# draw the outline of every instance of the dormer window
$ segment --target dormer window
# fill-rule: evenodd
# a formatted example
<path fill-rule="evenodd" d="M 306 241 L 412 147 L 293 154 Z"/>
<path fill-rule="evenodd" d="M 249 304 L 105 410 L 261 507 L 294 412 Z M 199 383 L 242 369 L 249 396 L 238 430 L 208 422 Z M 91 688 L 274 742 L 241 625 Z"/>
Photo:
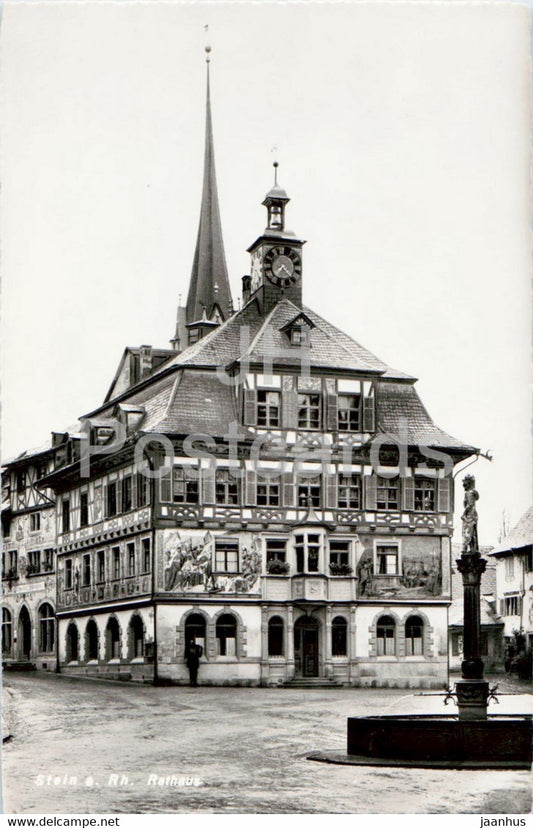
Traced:
<path fill-rule="evenodd" d="M 291 345 L 298 347 L 310 347 L 310 333 L 315 324 L 310 319 L 305 313 L 301 313 L 281 328 L 288 338 Z"/>

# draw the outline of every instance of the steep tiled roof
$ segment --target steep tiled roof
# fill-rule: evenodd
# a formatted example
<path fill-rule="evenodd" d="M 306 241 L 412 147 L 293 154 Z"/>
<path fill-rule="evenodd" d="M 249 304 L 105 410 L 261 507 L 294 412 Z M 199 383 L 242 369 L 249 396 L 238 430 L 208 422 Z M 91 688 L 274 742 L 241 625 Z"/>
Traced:
<path fill-rule="evenodd" d="M 526 512 L 515 526 L 503 540 L 498 545 L 491 554 L 495 555 L 502 554 L 506 552 L 520 549 L 533 544 L 533 505 Z"/>
<path fill-rule="evenodd" d="M 377 400 L 377 420 L 378 430 L 395 435 L 401 435 L 403 428 L 407 429 L 408 440 L 410 445 L 417 444 L 430 447 L 466 450 L 470 453 L 475 453 L 476 449 L 454 438 L 435 425 L 412 383 L 380 382 L 378 383 Z"/>
<path fill-rule="evenodd" d="M 195 432 L 220 437 L 229 434 L 230 424 L 238 422 L 238 416 L 235 395 L 232 387 L 226 384 L 213 372 L 194 370 L 183 370 L 176 381 L 172 397 L 163 416 L 157 425 L 157 430 L 162 433 L 191 434 Z M 245 434 L 247 430 L 238 425 L 236 433 Z"/>

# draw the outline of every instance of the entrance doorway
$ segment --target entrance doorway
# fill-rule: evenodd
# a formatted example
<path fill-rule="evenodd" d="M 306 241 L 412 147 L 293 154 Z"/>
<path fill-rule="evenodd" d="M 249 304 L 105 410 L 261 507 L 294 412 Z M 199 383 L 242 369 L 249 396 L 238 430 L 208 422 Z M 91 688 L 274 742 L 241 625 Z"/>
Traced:
<path fill-rule="evenodd" d="M 29 660 L 31 656 L 32 625 L 28 610 L 25 605 L 21 609 L 19 616 L 18 629 L 18 656 L 19 660 Z"/>
<path fill-rule="evenodd" d="M 319 675 L 319 623 L 315 618 L 306 615 L 300 618 L 295 622 L 294 631 L 295 673 L 298 676 L 310 677 Z"/>

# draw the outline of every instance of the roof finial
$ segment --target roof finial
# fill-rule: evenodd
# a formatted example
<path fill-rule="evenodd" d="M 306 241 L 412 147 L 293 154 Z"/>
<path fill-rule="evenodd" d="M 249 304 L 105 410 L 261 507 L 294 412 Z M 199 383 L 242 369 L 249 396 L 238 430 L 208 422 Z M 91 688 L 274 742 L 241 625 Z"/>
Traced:
<path fill-rule="evenodd" d="M 274 185 L 276 188 L 278 184 L 277 179 L 277 169 L 278 171 L 279 163 L 276 161 L 273 162 L 274 172 Z"/>
<path fill-rule="evenodd" d="M 205 51 L 207 56 L 206 59 L 206 63 L 210 64 L 210 57 L 211 47 L 208 43 L 205 47 Z M 209 28 L 208 24 L 204 24 L 204 30 L 207 34 Z"/>

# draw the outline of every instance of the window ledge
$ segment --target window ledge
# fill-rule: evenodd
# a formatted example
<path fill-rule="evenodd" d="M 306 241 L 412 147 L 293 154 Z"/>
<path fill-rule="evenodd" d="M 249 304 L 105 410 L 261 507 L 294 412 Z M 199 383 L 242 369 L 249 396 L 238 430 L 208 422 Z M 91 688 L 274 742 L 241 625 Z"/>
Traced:
<path fill-rule="evenodd" d="M 114 659 L 110 659 L 106 662 L 109 664 L 121 664 L 121 659 L 119 658 L 112 658 Z"/>
<path fill-rule="evenodd" d="M 130 660 L 130 664 L 144 664 L 145 662 L 145 658 L 143 657 L 137 657 Z"/>
<path fill-rule="evenodd" d="M 86 662 L 86 666 L 89 666 L 98 665 L 99 662 L 98 659 L 91 659 Z"/>

